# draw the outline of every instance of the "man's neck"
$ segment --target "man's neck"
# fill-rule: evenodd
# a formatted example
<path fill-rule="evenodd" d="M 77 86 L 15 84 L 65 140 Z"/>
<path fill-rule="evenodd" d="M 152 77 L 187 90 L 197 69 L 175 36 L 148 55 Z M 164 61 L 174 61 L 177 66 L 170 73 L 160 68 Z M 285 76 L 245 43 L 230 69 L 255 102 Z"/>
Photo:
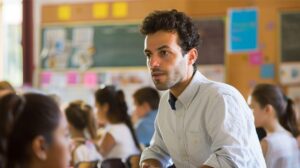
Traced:
<path fill-rule="evenodd" d="M 177 99 L 179 96 L 185 89 L 189 84 L 193 78 L 193 77 L 196 72 L 195 71 L 189 75 L 188 76 L 188 77 L 172 87 L 171 89 L 170 87 L 170 91 Z"/>

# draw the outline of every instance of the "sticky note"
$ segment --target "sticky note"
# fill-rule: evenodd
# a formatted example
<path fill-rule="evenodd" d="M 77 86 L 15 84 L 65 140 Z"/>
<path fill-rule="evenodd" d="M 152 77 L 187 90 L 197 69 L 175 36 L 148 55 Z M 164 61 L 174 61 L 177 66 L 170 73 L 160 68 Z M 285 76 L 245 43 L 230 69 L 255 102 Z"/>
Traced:
<path fill-rule="evenodd" d="M 42 72 L 41 75 L 41 84 L 44 85 L 48 85 L 50 83 L 52 76 L 52 72 Z"/>
<path fill-rule="evenodd" d="M 263 61 L 263 55 L 261 51 L 256 51 L 254 52 L 250 52 L 249 55 L 249 63 L 253 65 L 261 65 Z"/>
<path fill-rule="evenodd" d="M 93 72 L 88 72 L 84 74 L 83 80 L 84 86 L 89 87 L 93 87 L 97 86 L 97 74 Z"/>
<path fill-rule="evenodd" d="M 260 74 L 261 78 L 267 79 L 271 79 L 274 78 L 274 64 L 263 64 L 261 67 L 261 69 Z"/>
<path fill-rule="evenodd" d="M 61 5 L 63 6 L 59 6 L 58 9 L 58 18 L 61 20 L 69 20 L 71 17 L 71 7 L 67 5 Z"/>
<path fill-rule="evenodd" d="M 113 2 L 112 11 L 113 17 L 121 18 L 122 17 L 126 17 L 128 14 L 128 4 L 125 2 L 115 2 L 114 4 Z"/>
<path fill-rule="evenodd" d="M 293 78 L 297 78 L 299 76 L 299 72 L 298 69 L 294 68 L 291 70 L 291 77 Z"/>
<path fill-rule="evenodd" d="M 109 9 L 109 5 L 106 3 L 96 3 L 94 4 L 93 5 L 93 17 L 96 18 L 104 18 L 108 17 Z"/>
<path fill-rule="evenodd" d="M 74 85 L 72 84 L 77 84 L 79 80 L 79 74 L 76 72 L 68 72 L 67 75 L 67 84 Z"/>

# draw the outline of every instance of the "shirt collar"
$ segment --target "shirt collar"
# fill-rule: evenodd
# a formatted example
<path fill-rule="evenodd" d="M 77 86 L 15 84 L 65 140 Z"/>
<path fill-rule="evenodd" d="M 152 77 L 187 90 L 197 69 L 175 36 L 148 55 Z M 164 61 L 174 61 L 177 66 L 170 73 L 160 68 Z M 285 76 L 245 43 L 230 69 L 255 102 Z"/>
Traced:
<path fill-rule="evenodd" d="M 199 71 L 196 71 L 191 81 L 188 85 L 184 90 L 177 98 L 169 92 L 169 103 L 172 109 L 175 110 L 176 110 L 176 106 L 175 105 L 177 100 L 187 109 L 190 104 L 196 95 L 197 95 L 199 86 L 198 88 L 199 83 L 206 81 L 207 81 L 207 78 L 202 75 Z"/>

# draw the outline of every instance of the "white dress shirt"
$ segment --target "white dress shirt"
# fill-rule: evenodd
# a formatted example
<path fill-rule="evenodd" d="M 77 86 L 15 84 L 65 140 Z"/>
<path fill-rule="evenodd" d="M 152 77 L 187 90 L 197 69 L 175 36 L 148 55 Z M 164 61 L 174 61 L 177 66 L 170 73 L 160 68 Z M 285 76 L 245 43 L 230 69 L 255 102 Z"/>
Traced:
<path fill-rule="evenodd" d="M 175 105 L 175 110 L 173 110 L 168 102 L 171 93 L 168 91 L 163 95 L 160 101 L 158 114 L 155 123 L 155 132 L 150 146 L 143 151 L 141 158 L 141 162 L 146 159 L 157 159 L 165 166 L 172 159 L 176 167 L 181 168 L 198 168 L 202 165 L 205 165 L 217 168 L 230 168 L 234 167 L 245 168 L 264 168 L 266 167 L 257 135 L 255 130 L 253 114 L 241 94 L 231 86 L 206 79 L 201 73 L 197 71 L 189 85 L 185 89 L 177 98 Z"/>

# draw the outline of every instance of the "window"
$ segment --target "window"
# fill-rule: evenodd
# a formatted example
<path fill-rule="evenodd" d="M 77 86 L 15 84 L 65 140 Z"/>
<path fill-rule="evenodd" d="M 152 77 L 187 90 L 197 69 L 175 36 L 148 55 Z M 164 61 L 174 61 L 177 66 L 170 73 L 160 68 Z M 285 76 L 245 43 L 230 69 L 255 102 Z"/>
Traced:
<path fill-rule="evenodd" d="M 22 71 L 23 73 L 22 66 L 22 47 L 21 43 L 22 31 L 22 0 L 0 0 L 0 11 L 1 15 L 0 22 L 0 53 L 0 80 L 6 80 L 10 82 L 17 87 L 22 85 Z"/>

